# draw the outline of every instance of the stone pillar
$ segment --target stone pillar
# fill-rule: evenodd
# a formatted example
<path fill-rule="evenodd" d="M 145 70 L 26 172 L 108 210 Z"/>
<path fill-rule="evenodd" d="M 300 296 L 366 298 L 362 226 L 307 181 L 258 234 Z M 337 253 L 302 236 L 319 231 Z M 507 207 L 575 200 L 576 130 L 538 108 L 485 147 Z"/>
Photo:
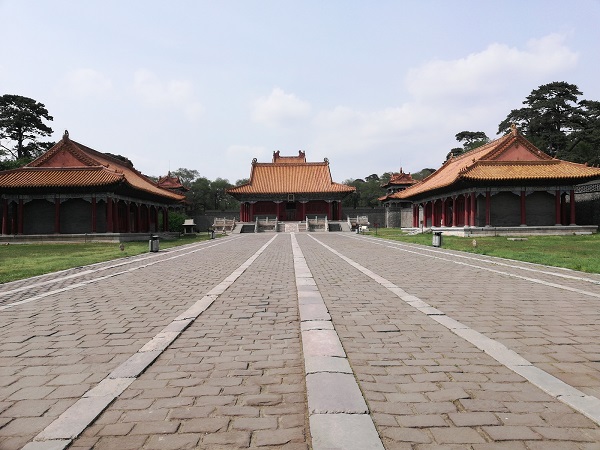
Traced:
<path fill-rule="evenodd" d="M 526 226 L 526 192 L 523 190 L 520 195 L 520 208 L 521 226 Z"/>

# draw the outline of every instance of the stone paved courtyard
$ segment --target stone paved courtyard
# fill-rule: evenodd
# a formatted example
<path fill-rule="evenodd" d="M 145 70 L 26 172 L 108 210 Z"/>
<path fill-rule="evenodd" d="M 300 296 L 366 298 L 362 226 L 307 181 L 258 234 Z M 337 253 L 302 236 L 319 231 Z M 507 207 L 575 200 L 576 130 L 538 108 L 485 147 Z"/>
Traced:
<path fill-rule="evenodd" d="M 262 233 L 232 236 L 123 260 L 88 266 L 0 286 L 0 449 L 226 449 L 247 448 L 284 449 L 600 449 L 600 276 L 387 241 L 346 233 Z"/>

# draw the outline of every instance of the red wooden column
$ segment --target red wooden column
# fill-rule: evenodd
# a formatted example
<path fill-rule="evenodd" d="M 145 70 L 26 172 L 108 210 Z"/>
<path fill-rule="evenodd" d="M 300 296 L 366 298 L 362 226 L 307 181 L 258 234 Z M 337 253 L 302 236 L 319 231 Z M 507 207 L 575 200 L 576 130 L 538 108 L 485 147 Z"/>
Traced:
<path fill-rule="evenodd" d="M 490 191 L 486 191 L 486 226 L 491 226 L 491 193 Z"/>
<path fill-rule="evenodd" d="M 470 220 L 471 226 L 475 226 L 476 224 L 476 212 L 477 208 L 476 203 L 476 193 L 472 191 L 471 196 L 471 208 L 470 215 L 471 219 Z"/>
<path fill-rule="evenodd" d="M 107 197 L 106 216 L 106 228 L 107 232 L 112 233 L 114 229 L 113 226 L 113 204 L 112 197 Z"/>
<path fill-rule="evenodd" d="M 432 227 L 436 226 L 437 218 L 435 208 L 435 200 L 432 200 L 431 203 L 431 227 Z"/>
<path fill-rule="evenodd" d="M 125 218 L 125 232 L 127 233 L 131 232 L 131 202 L 126 200 L 125 205 L 126 203 L 125 213 L 126 217 Z"/>
<path fill-rule="evenodd" d="M 452 198 L 452 226 L 455 227 L 457 226 L 457 221 L 458 217 L 457 210 L 457 198 L 458 197 L 454 196 Z"/>
<path fill-rule="evenodd" d="M 446 202 L 447 200 L 445 197 L 442 201 L 442 215 L 441 219 L 442 223 L 441 222 L 442 226 L 447 226 L 447 206 Z"/>
<path fill-rule="evenodd" d="M 113 222 L 114 220 L 113 228 L 115 232 L 120 233 L 121 231 L 120 217 L 119 206 L 119 202 L 118 200 L 114 202 L 113 201 L 113 206 L 114 210 L 113 215 Z"/>
<path fill-rule="evenodd" d="M 245 222 L 245 217 L 244 215 L 246 204 L 245 202 L 241 202 L 240 205 L 240 220 L 241 222 Z"/>
<path fill-rule="evenodd" d="M 135 232 L 141 232 L 141 204 L 138 204 L 137 207 L 136 221 L 135 228 Z"/>
<path fill-rule="evenodd" d="M 576 225 L 576 219 L 575 214 L 576 216 L 575 203 L 575 194 L 574 189 L 570 189 L 570 225 Z"/>
<path fill-rule="evenodd" d="M 169 228 L 168 223 L 169 225 L 168 218 L 169 214 L 168 210 L 168 206 L 163 209 L 163 229 L 165 232 L 169 231 Z"/>
<path fill-rule="evenodd" d="M 96 233 L 96 220 L 97 210 L 96 197 L 92 195 L 91 214 L 91 218 L 92 224 L 91 229 L 92 233 Z"/>
<path fill-rule="evenodd" d="M 327 203 L 328 208 L 327 209 L 327 218 L 328 220 L 332 220 L 332 203 L 333 202 L 329 201 Z"/>
<path fill-rule="evenodd" d="M 520 203 L 521 227 L 522 226 L 526 226 L 526 192 L 521 190 Z"/>
<path fill-rule="evenodd" d="M 470 203 L 468 200 L 468 194 L 464 194 L 464 226 L 469 226 L 469 216 L 470 218 L 469 211 Z"/>
<path fill-rule="evenodd" d="M 561 225 L 561 193 L 559 189 L 558 188 L 555 192 L 555 225 Z"/>
<path fill-rule="evenodd" d="M 18 205 L 17 216 L 17 229 L 18 229 L 17 233 L 19 234 L 23 234 L 23 225 L 24 213 L 23 215 L 24 206 L 23 199 L 19 199 Z"/>
<path fill-rule="evenodd" d="M 4 235 L 8 234 L 8 200 L 3 198 L 2 203 L 2 220 L 1 233 Z"/>

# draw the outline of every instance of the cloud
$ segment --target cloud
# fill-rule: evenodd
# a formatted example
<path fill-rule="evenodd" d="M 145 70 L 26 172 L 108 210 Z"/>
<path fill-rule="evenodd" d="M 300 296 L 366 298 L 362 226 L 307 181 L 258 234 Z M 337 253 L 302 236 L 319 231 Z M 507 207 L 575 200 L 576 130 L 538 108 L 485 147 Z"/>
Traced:
<path fill-rule="evenodd" d="M 387 169 L 418 164 L 413 170 L 419 170 L 424 166 L 439 167 L 450 148 L 457 146 L 454 135 L 463 130 L 484 131 L 493 139 L 498 125 L 511 110 L 520 106 L 526 95 L 541 84 L 549 82 L 574 68 L 578 61 L 578 54 L 565 46 L 565 36 L 553 34 L 539 39 L 532 39 L 521 49 L 493 43 L 481 51 L 455 60 L 434 60 L 410 69 L 405 79 L 407 99 L 398 105 L 371 111 L 358 110 L 343 106 L 321 111 L 314 118 L 314 147 L 334 159 L 336 155 L 357 155 L 366 163 L 386 164 Z"/>
<path fill-rule="evenodd" d="M 274 87 L 269 97 L 261 97 L 254 102 L 252 113 L 252 119 L 256 122 L 272 127 L 283 126 L 288 126 L 292 123 L 309 116 L 311 109 L 310 104 L 293 94 L 288 94 L 278 87 Z"/>
<path fill-rule="evenodd" d="M 100 97 L 110 93 L 113 89 L 113 85 L 111 79 L 103 74 L 93 69 L 87 68 L 81 68 L 68 72 L 65 78 L 66 88 L 65 86 L 66 92 L 79 97 Z"/>
<path fill-rule="evenodd" d="M 202 114 L 204 110 L 203 106 L 195 98 L 193 86 L 191 82 L 184 80 L 174 80 L 164 81 L 160 80 L 158 76 L 149 70 L 141 69 L 135 72 L 134 77 L 134 91 L 145 103 L 153 107 L 162 107 L 178 109 L 191 121 L 198 119 Z"/>
<path fill-rule="evenodd" d="M 437 60 L 431 61 L 422 66 L 410 70 L 406 78 L 407 89 L 415 99 L 423 101 L 434 99 L 438 102 L 444 100 L 453 101 L 457 98 L 464 97 L 499 94 L 510 88 L 512 84 L 534 79 L 539 80 L 553 74 L 572 69 L 577 65 L 578 54 L 572 51 L 564 44 L 565 35 L 552 34 L 539 39 L 531 39 L 523 50 L 498 43 L 491 44 L 484 50 L 456 60 Z"/>

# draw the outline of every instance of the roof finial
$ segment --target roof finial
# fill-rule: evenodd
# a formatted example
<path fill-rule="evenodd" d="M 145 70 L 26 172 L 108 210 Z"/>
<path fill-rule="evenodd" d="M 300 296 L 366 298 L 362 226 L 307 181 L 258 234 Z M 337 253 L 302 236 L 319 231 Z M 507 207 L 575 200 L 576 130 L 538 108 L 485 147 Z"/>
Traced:
<path fill-rule="evenodd" d="M 511 126 L 511 133 L 516 136 L 518 132 L 517 127 L 515 123 L 512 123 Z"/>
<path fill-rule="evenodd" d="M 68 130 L 65 130 L 63 136 L 63 141 L 69 141 L 69 134 Z"/>

